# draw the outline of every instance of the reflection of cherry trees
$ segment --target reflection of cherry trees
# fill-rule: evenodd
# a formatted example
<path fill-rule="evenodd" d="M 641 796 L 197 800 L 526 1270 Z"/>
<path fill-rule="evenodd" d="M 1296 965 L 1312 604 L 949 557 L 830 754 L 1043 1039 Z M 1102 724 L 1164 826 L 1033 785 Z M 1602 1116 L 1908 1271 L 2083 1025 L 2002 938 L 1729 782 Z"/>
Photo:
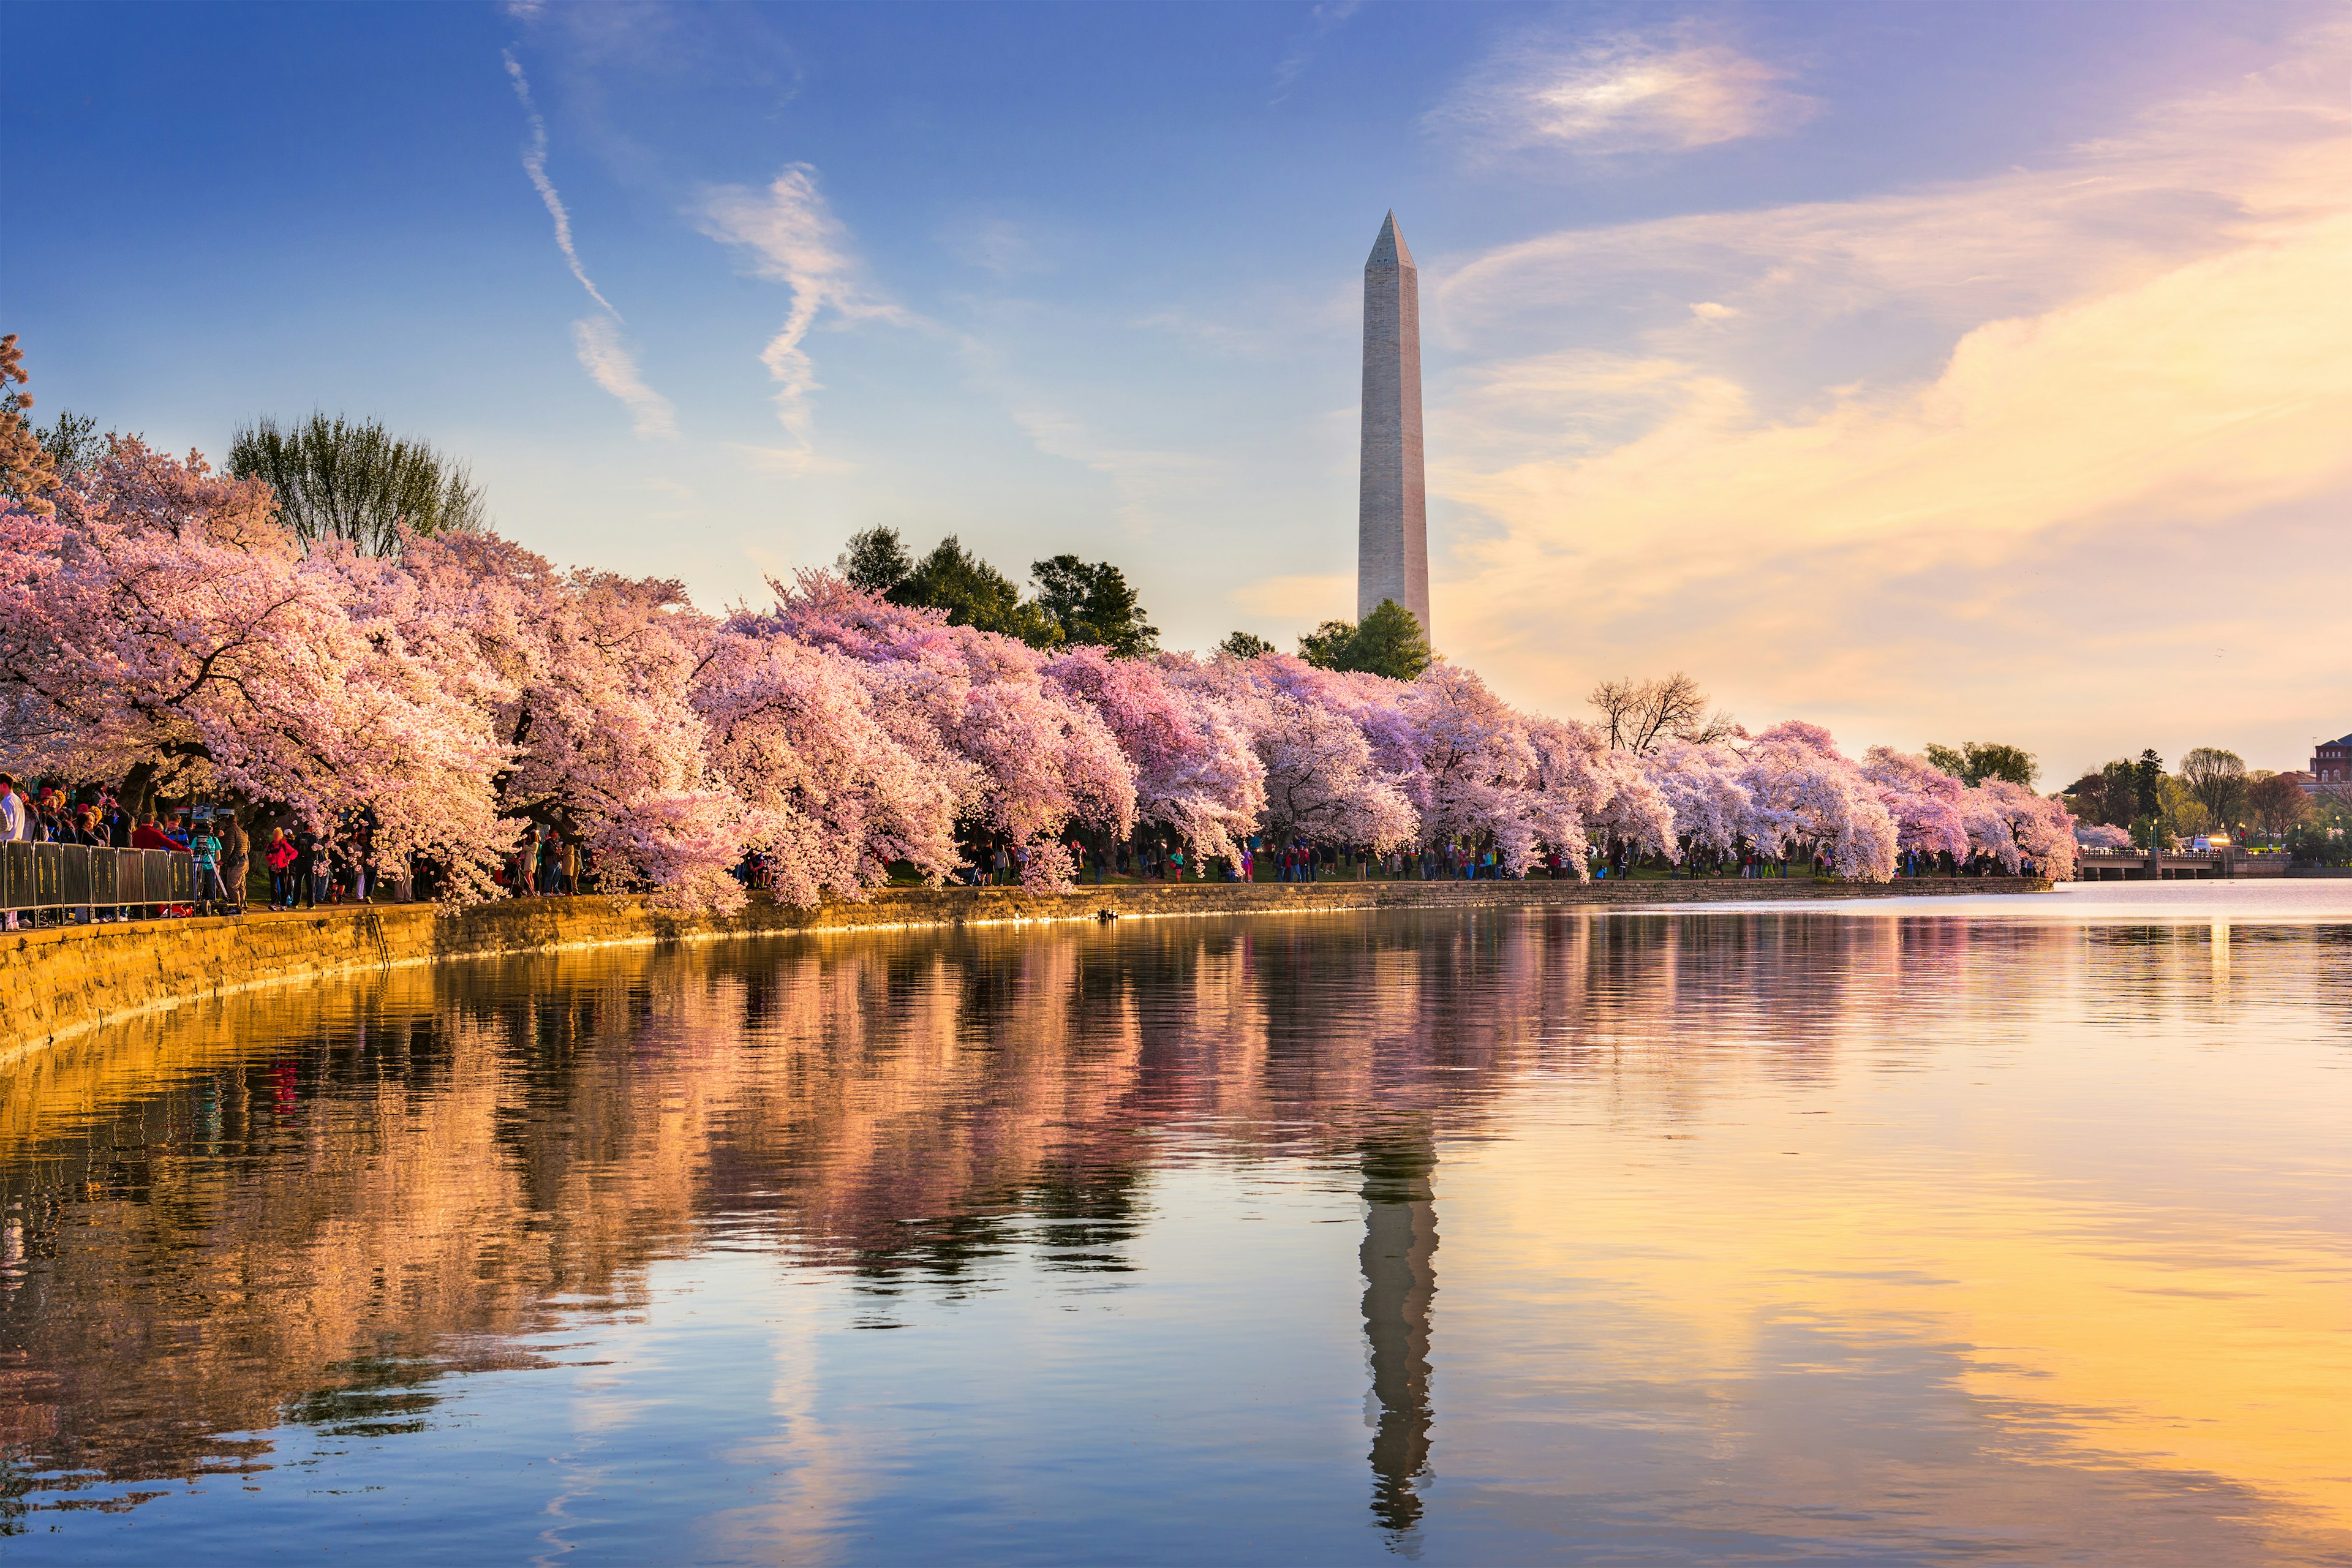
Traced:
<path fill-rule="evenodd" d="M 827 572 L 773 584 L 772 604 L 716 619 L 695 611 L 676 582 L 571 571 L 488 533 L 406 540 L 394 557 L 297 537 L 276 521 L 271 492 L 124 441 L 58 489 L 54 517 L 0 500 L 0 743 L 16 762 L 78 780 L 226 787 L 323 827 L 353 812 L 373 817 L 379 852 L 429 857 L 457 900 L 496 895 L 491 876 L 526 818 L 556 823 L 590 844 L 606 885 L 648 887 L 671 902 L 727 906 L 744 896 L 733 872 L 753 856 L 775 893 L 794 902 L 859 894 L 905 864 L 932 880 L 953 874 L 970 847 L 1011 848 L 1031 884 L 1067 887 L 1074 835 L 1099 845 L 1143 826 L 1206 857 L 1232 857 L 1253 833 L 1386 852 L 1415 844 L 1492 850 L 1510 875 L 1554 854 L 1579 877 L 1591 847 L 1679 859 L 1815 856 L 1847 879 L 1885 879 L 1900 850 L 1984 856 L 2072 875 L 2072 825 L 2059 807 L 2007 784 L 1965 789 L 1916 760 L 1879 750 L 1857 765 L 1813 725 L 1619 748 L 1596 728 L 1515 710 L 1469 670 L 1441 663 L 1411 682 L 1319 669 L 1283 654 L 1120 659 L 1092 647 L 1048 653 L 861 592 Z"/>
<path fill-rule="evenodd" d="M 1167 1162 L 1294 1160 L 1350 1185 L 1370 1148 L 1490 1136 L 1507 1099 L 1534 1084 L 1583 1084 L 1593 1116 L 1635 1123 L 1694 1112 L 1745 1079 L 1815 1084 L 1853 1049 L 1879 1052 L 1914 1016 L 1922 983 L 1966 996 L 2014 973 L 2027 946 L 2076 952 L 2070 931 L 1948 921 L 1550 913 L 1498 919 L 1405 911 L 1376 919 L 1192 922 L 781 939 L 656 954 L 620 949 L 384 975 L 299 993 L 241 995 L 143 1019 L 15 1065 L 0 1081 L 0 1200 L 22 1268 L 0 1271 L 0 1374 L 15 1437 L 58 1462 L 124 1476 L 192 1473 L 226 1432 L 267 1430 L 288 1406 L 323 1414 L 428 1397 L 413 1369 L 511 1360 L 507 1337 L 556 1326 L 567 1303 L 634 1309 L 652 1263 L 694 1250 L 714 1234 L 894 1290 L 999 1278 L 1017 1268 L 1117 1276 Z"/>

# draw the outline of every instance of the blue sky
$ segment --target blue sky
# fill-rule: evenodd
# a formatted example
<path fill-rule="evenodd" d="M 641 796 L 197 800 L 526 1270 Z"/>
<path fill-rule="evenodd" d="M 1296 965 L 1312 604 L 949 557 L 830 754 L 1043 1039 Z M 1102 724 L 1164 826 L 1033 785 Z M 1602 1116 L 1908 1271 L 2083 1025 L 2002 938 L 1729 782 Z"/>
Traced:
<path fill-rule="evenodd" d="M 1067 549 L 1125 565 L 1171 646 L 1202 647 L 1238 626 L 1283 638 L 1352 606 L 1359 269 L 1383 213 L 1393 207 L 1422 267 L 1438 643 L 1520 701 L 1573 714 L 1595 678 L 1686 668 L 1751 723 L 1815 717 L 1851 744 L 2014 738 L 2064 772 L 2142 745 L 2232 744 L 2258 766 L 2298 766 L 2313 736 L 2352 729 L 2352 654 L 2309 634 L 2352 605 L 2345 216 L 2347 50 L 2340 9 L 2304 5 L 1611 6 L 572 6 L 15 5 L 0 16 L 10 68 L 13 225 L 0 289 L 40 404 L 213 454 L 254 414 L 370 413 L 470 459 L 502 530 L 562 562 L 682 577 L 708 607 L 761 595 L 763 575 L 828 562 L 853 529 L 887 522 L 920 545 L 951 531 L 1006 568 Z"/>

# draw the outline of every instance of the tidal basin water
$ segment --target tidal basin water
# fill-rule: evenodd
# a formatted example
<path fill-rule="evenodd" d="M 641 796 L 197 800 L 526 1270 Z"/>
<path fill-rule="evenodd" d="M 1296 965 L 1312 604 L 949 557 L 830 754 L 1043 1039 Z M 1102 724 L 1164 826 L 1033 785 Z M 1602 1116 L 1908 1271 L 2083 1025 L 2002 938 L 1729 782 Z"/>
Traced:
<path fill-rule="evenodd" d="M 2078 888 L 2052 896 L 1788 910 L 1366 914 L 845 934 L 408 970 L 136 1020 L 0 1069 L 0 1557 L 39 1562 L 1346 1563 L 2255 1564 L 2352 1563 L 2352 883 Z"/>

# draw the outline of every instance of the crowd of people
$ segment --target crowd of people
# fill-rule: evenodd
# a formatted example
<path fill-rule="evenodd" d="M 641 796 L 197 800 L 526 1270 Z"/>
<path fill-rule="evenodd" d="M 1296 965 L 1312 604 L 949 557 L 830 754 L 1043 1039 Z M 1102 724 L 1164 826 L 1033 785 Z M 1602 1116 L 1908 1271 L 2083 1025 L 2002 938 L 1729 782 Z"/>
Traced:
<path fill-rule="evenodd" d="M 188 853 L 193 860 L 192 899 L 161 906 L 169 913 L 222 912 L 241 908 L 243 898 L 230 889 L 242 886 L 251 840 L 233 814 L 188 805 L 166 812 L 129 810 L 110 791 L 91 787 L 71 790 L 59 781 L 19 781 L 12 774 L 0 772 L 0 843 L 48 843 L 103 849 L 155 849 Z M 102 921 L 131 919 L 130 908 L 92 908 L 89 918 Z M 18 929 L 19 911 L 10 909 L 4 919 L 7 929 Z"/>
<path fill-rule="evenodd" d="M 244 913 L 251 905 L 283 911 L 373 901 L 404 903 L 430 894 L 434 868 L 379 849 L 374 825 L 365 812 L 347 813 L 325 832 L 297 823 L 262 825 L 266 811 L 240 812 L 226 803 L 187 803 L 133 812 L 111 790 L 89 785 L 75 789 L 57 780 L 22 780 L 0 771 L 0 843 L 62 844 L 105 849 L 156 849 L 187 854 L 191 860 L 190 896 L 179 901 L 140 905 L 173 916 Z M 525 825 L 495 881 L 511 896 L 560 896 L 594 890 L 593 853 L 579 836 L 549 823 Z M 130 907 L 89 908 L 86 918 L 101 922 L 132 919 Z M 48 909 L 24 913 L 37 919 L 85 919 L 82 910 Z M 5 929 L 19 929 L 19 910 L 5 914 Z"/>

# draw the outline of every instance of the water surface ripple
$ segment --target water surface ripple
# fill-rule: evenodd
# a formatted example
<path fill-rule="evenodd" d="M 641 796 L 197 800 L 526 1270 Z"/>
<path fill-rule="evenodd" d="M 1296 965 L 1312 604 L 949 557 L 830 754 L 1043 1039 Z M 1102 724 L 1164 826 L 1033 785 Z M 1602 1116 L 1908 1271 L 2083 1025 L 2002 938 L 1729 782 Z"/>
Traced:
<path fill-rule="evenodd" d="M 120 1025 L 0 1070 L 0 1553 L 29 1562 L 207 1563 L 383 1553 L 412 1562 L 1943 1563 L 2254 1564 L 2352 1561 L 2352 885 L 2080 888 L 2053 897 L 1785 910 L 1370 913 L 824 935 L 459 964 L 233 999 Z"/>

